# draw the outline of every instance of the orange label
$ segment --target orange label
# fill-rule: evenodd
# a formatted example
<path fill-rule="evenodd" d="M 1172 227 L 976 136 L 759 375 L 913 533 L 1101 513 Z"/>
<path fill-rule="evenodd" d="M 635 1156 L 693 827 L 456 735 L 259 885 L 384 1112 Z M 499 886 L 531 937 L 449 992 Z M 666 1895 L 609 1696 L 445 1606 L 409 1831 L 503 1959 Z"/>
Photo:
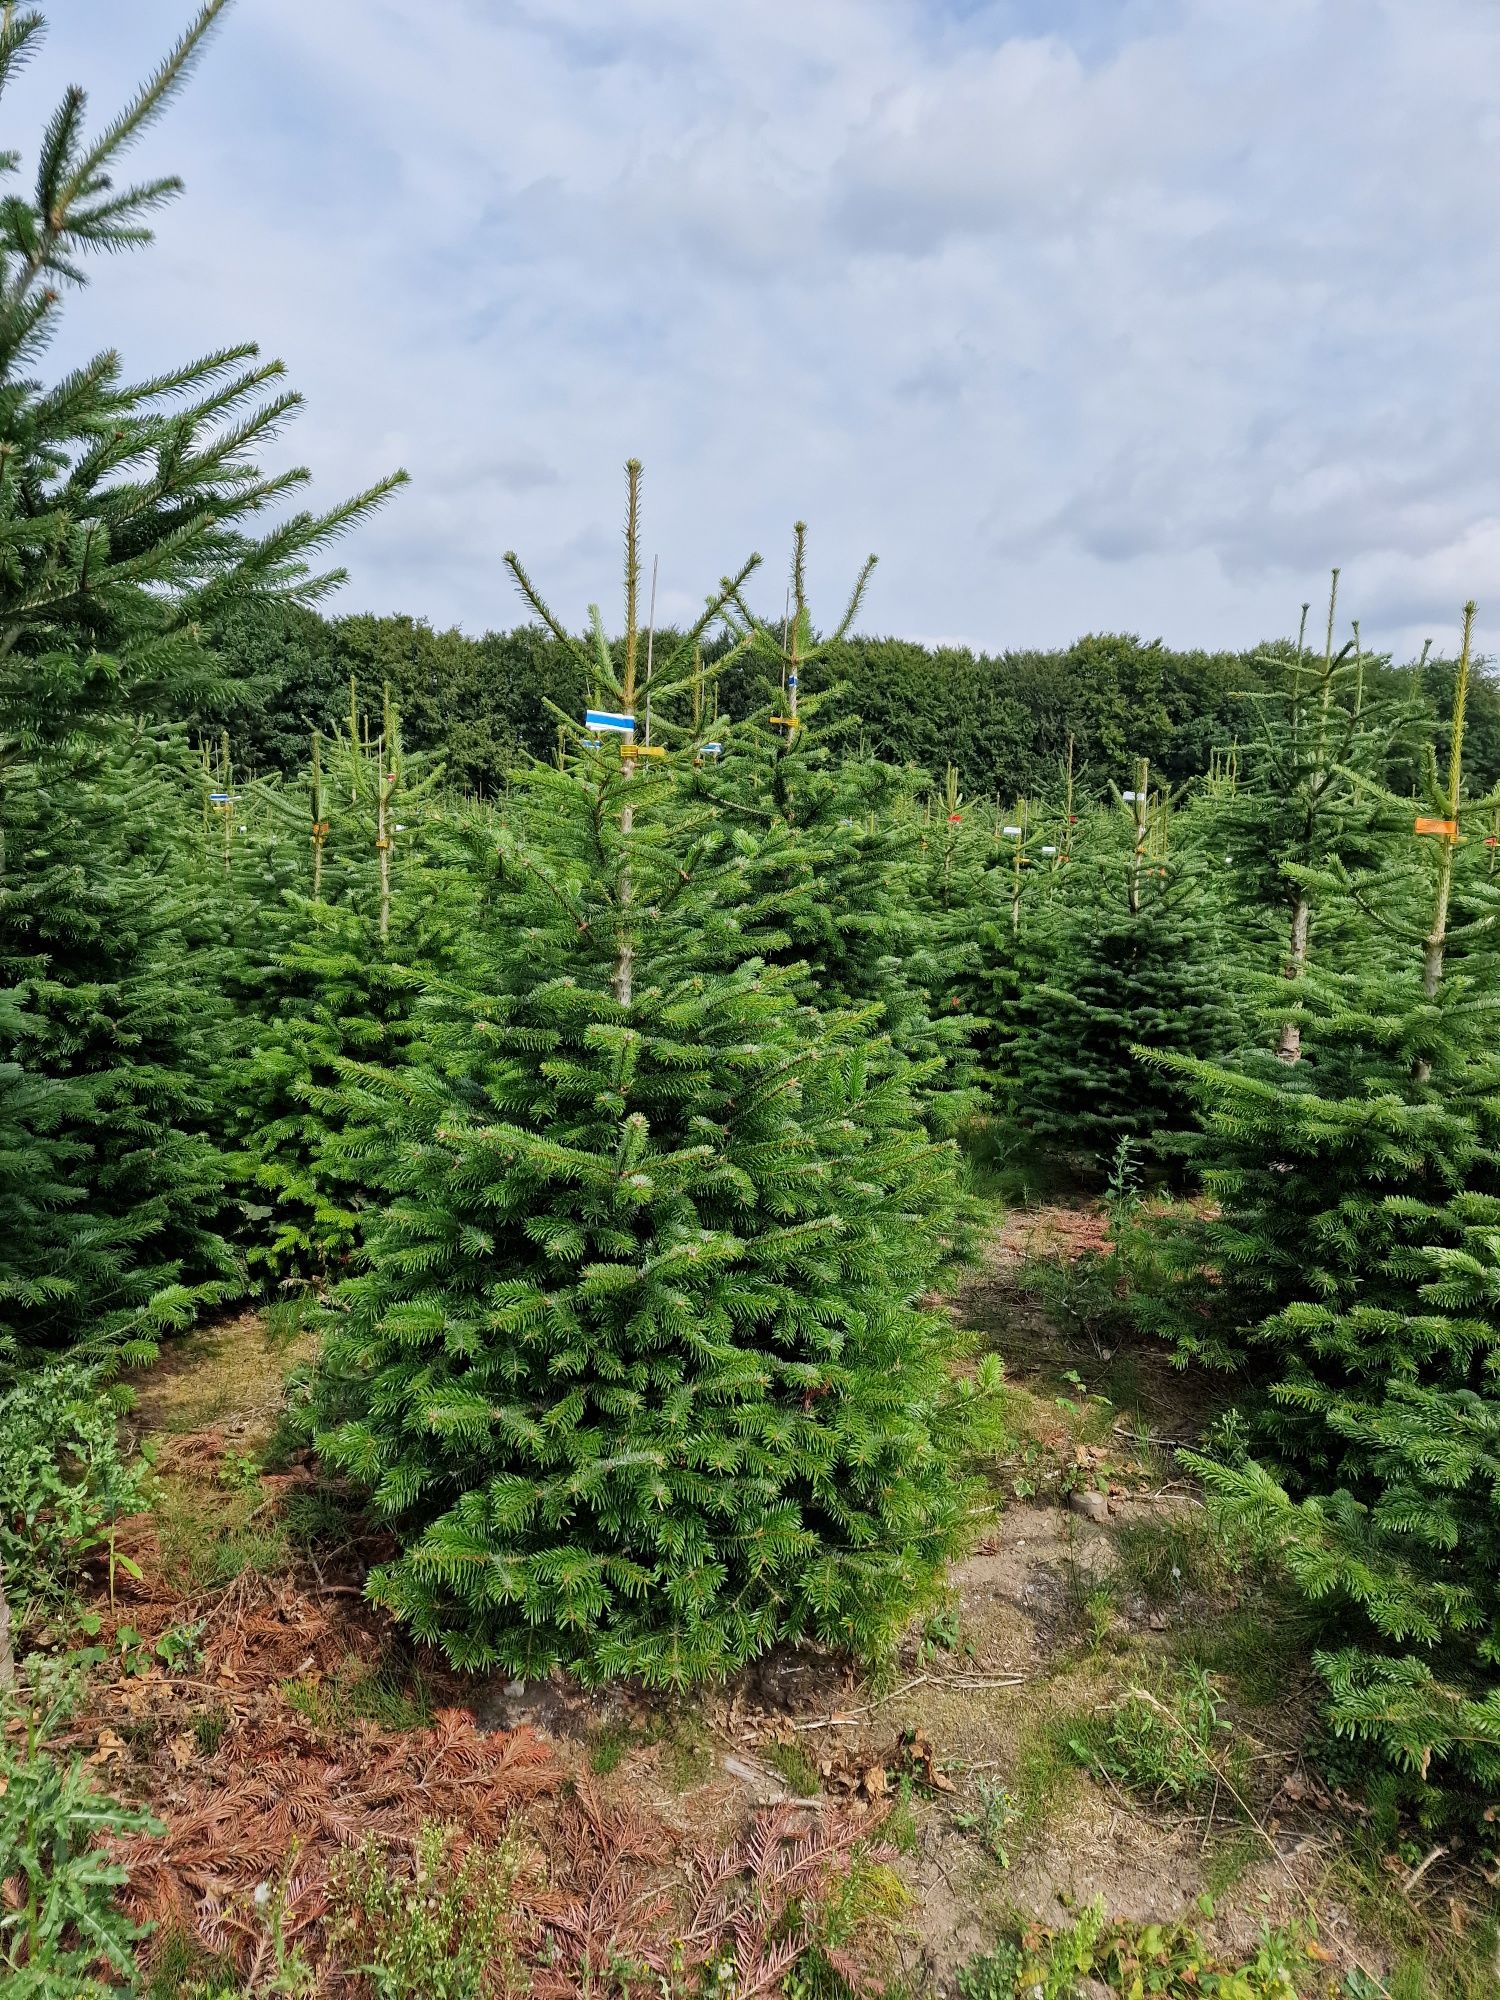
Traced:
<path fill-rule="evenodd" d="M 1457 820 L 1431 817 L 1417 817 L 1414 822 L 1414 832 L 1418 835 L 1436 835 L 1451 839 L 1457 839 Z"/>

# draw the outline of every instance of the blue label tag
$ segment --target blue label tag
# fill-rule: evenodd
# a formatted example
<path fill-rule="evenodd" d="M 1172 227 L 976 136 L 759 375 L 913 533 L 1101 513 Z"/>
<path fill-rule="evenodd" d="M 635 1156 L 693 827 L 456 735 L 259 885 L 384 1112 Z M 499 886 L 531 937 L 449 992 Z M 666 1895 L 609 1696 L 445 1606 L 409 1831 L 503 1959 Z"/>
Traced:
<path fill-rule="evenodd" d="M 586 711 L 584 720 L 586 728 L 628 735 L 633 735 L 635 728 L 635 718 L 627 714 L 607 711 L 590 710 Z"/>

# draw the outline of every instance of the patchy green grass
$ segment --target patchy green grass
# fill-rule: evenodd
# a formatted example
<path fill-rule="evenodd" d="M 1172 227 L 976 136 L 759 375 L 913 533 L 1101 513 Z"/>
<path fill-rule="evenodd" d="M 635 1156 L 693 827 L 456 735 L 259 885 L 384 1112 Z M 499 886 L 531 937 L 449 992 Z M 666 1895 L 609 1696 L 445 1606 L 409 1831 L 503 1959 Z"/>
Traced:
<path fill-rule="evenodd" d="M 794 1740 L 790 1742 L 773 1744 L 766 1752 L 766 1762 L 782 1777 L 788 1788 L 798 1797 L 806 1798 L 816 1796 L 820 1789 L 820 1775 L 816 1764 L 801 1741 Z"/>
<path fill-rule="evenodd" d="M 1174 1632 L 1173 1649 L 1183 1664 L 1199 1666 L 1222 1682 L 1246 1708 L 1257 1710 L 1284 1709 L 1300 1700 L 1300 1691 L 1311 1684 L 1310 1654 L 1314 1636 L 1305 1605 L 1284 1601 L 1278 1596 L 1255 1588 L 1245 1602 L 1221 1613 L 1198 1616 Z"/>
<path fill-rule="evenodd" d="M 909 1775 L 903 1773 L 898 1780 L 894 1799 L 882 1831 L 882 1839 L 902 1855 L 914 1854 L 919 1844 L 920 1832 L 914 1807 L 915 1789 Z"/>
<path fill-rule="evenodd" d="M 1205 1851 L 1203 1873 L 1204 1891 L 1215 1903 L 1227 1895 L 1267 1854 L 1266 1839 L 1255 1829 L 1242 1824 L 1232 1826 L 1212 1842 Z"/>
<path fill-rule="evenodd" d="M 1184 1597 L 1215 1594 L 1228 1586 L 1235 1567 L 1230 1551 L 1204 1508 L 1194 1507 L 1121 1524 L 1115 1536 L 1124 1584 L 1153 1607 L 1167 1607 L 1181 1602 Z"/>
<path fill-rule="evenodd" d="M 599 1775 L 607 1775 L 618 1768 L 630 1750 L 642 1740 L 637 1733 L 624 1724 L 616 1722 L 604 1722 L 590 1730 L 587 1743 L 587 1760 L 592 1771 Z"/>
<path fill-rule="evenodd" d="M 434 1707 L 427 1682 L 418 1668 L 408 1672 L 391 1663 L 372 1670 L 365 1662 L 350 1657 L 333 1677 L 320 1680 L 301 1678 L 284 1683 L 281 1691 L 288 1704 L 314 1728 L 329 1734 L 341 1734 L 363 1720 L 388 1730 L 402 1731 L 426 1727 L 433 1723 Z"/>
<path fill-rule="evenodd" d="M 1138 1686 L 1127 1689 L 1105 1714 L 1093 1717 L 1073 1737 L 1070 1747 L 1082 1766 L 1153 1802 L 1190 1802 L 1221 1785 L 1234 1747 L 1217 1688 L 1201 1668 L 1194 1667 L 1160 1680 L 1155 1689 Z"/>
<path fill-rule="evenodd" d="M 154 1482 L 152 1507 L 166 1578 L 188 1592 L 224 1587 L 247 1570 L 268 1576 L 286 1569 L 291 1555 L 284 1524 L 266 1510 L 259 1485 L 207 1488 L 200 1482 L 168 1474 Z"/>
<path fill-rule="evenodd" d="M 1080 1783 L 1081 1771 L 1071 1744 L 1089 1719 L 1061 1705 L 1041 1707 L 1020 1731 L 1010 1785 L 1017 1806 L 1015 1821 L 1018 1839 L 1032 1839 L 1063 1816 L 1070 1798 Z"/>
<path fill-rule="evenodd" d="M 639 1737 L 639 1741 L 657 1747 L 660 1772 L 672 1789 L 681 1792 L 695 1789 L 711 1777 L 717 1764 L 713 1739 L 700 1713 L 687 1701 L 666 1703 Z"/>

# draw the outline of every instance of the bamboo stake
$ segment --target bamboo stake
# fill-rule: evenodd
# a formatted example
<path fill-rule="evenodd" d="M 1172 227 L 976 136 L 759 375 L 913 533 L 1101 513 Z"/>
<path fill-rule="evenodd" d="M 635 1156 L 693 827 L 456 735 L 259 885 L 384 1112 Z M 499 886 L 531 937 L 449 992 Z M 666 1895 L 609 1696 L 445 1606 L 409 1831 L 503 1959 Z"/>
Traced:
<path fill-rule="evenodd" d="M 230 755 L 230 740 L 228 731 L 224 729 L 221 733 L 221 787 L 225 795 L 222 805 L 224 818 L 223 867 L 226 874 L 231 871 L 233 830 L 232 766 Z"/>
<path fill-rule="evenodd" d="M 321 902 L 321 889 L 323 850 L 328 828 L 325 812 L 325 799 L 321 763 L 321 734 L 316 728 L 311 736 L 312 796 L 312 895 L 315 902 Z"/>
<path fill-rule="evenodd" d="M 1428 999 L 1436 998 L 1442 981 L 1454 866 L 1458 841 L 1457 827 L 1462 785 L 1462 749 L 1471 666 L 1472 631 L 1478 606 L 1472 600 L 1464 605 L 1461 647 L 1455 687 L 1447 784 L 1438 790 L 1438 805 L 1453 830 L 1441 836 L 1432 923 L 1424 943 L 1423 990 Z M 1417 1066 L 1418 1081 L 1428 1080 L 1432 1065 L 1424 1060 Z"/>
<path fill-rule="evenodd" d="M 622 705 L 624 713 L 633 717 L 635 711 L 638 634 L 640 461 L 633 459 L 627 462 L 626 580 L 626 626 Z M 633 1000 L 634 939 L 629 919 L 632 891 L 629 855 L 633 829 L 633 807 L 627 794 L 622 804 L 620 817 L 621 859 L 617 883 L 618 924 L 613 989 L 616 1002 L 628 1010 Z M 623 739 L 621 749 L 622 779 L 628 787 L 635 775 L 633 733 Z M 651 621 L 654 630 L 654 571 Z M 648 656 L 653 640 L 648 637 Z"/>
<path fill-rule="evenodd" d="M 389 686 L 387 681 L 383 687 L 382 724 L 378 745 L 379 765 L 376 776 L 377 814 L 377 851 L 379 874 L 379 934 L 382 944 L 388 940 L 390 927 L 392 846 L 390 804 L 398 782 L 394 722 Z"/>

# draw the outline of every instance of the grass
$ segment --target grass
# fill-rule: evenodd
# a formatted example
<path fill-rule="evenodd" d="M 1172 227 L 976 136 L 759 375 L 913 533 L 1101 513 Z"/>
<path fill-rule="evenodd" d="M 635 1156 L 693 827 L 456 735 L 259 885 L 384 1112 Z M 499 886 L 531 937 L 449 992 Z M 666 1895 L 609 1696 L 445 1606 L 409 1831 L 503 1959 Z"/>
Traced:
<path fill-rule="evenodd" d="M 1020 1732 L 1010 1784 L 1016 1803 L 1015 1825 L 1018 1838 L 1031 1839 L 1059 1817 L 1069 1794 L 1077 1787 L 1080 1776 L 1079 1763 L 1071 1748 L 1081 1718 L 1061 1705 L 1041 1706 Z"/>
<path fill-rule="evenodd" d="M 1388 1983 L 1390 2000 L 1494 2000 L 1500 1963 L 1500 1916 L 1492 1897 L 1486 1898 L 1477 1921 L 1462 1935 L 1436 1915 L 1445 1905 L 1435 1898 L 1432 1917 L 1402 1892 L 1388 1866 L 1388 1848 L 1365 1828 L 1352 1827 L 1323 1884 L 1323 1897 L 1344 1903 L 1363 1929 L 1383 1938 L 1397 1965 Z"/>
<path fill-rule="evenodd" d="M 408 1674 L 392 1663 L 373 1669 L 351 1655 L 332 1678 L 315 1681 L 307 1677 L 283 1683 L 281 1691 L 288 1704 L 314 1728 L 330 1734 L 344 1733 L 363 1720 L 397 1732 L 430 1726 L 434 1712 L 430 1692 L 419 1669 Z"/>
<path fill-rule="evenodd" d="M 1285 1709 L 1310 1677 L 1311 1626 L 1306 1607 L 1283 1601 L 1279 1594 L 1254 1587 L 1247 1601 L 1225 1612 L 1198 1618 L 1178 1632 L 1173 1643 L 1179 1660 L 1202 1668 L 1224 1683 L 1245 1707 L 1258 1710 Z"/>
<path fill-rule="evenodd" d="M 230 1719 L 226 1711 L 216 1708 L 199 1711 L 193 1718 L 192 1728 L 198 1751 L 205 1757 L 212 1756 L 219 1746 L 228 1729 Z"/>
<path fill-rule="evenodd" d="M 868 1961 L 872 1956 L 887 1959 L 883 1972 L 894 1975 L 891 1946 L 904 1927 L 904 1919 L 911 1905 L 911 1894 L 892 1868 L 871 1859 L 868 1853 L 856 1847 L 847 1870 L 835 1883 L 826 1901 L 797 1911 L 809 1928 L 809 1943 L 778 1985 L 786 2000 L 852 2000 L 855 1994 L 880 1995 L 882 2000 L 904 2000 L 908 1989 L 898 1981 L 868 1974 L 854 1985 L 837 1964 L 851 1946 L 861 1946 L 858 1956 Z M 726 1983 L 720 1987 L 708 1986 L 707 1991 L 729 1995 L 734 1989 Z"/>
<path fill-rule="evenodd" d="M 660 1770 L 667 1783 L 678 1792 L 691 1790 L 705 1783 L 712 1776 L 716 1762 L 713 1740 L 700 1714 L 689 1703 L 680 1701 L 663 1707 L 639 1740 L 658 1749 Z"/>
<path fill-rule="evenodd" d="M 800 1798 L 816 1797 L 820 1790 L 820 1774 L 816 1764 L 802 1743 L 794 1741 L 772 1745 L 766 1753 L 766 1761 L 782 1777 L 790 1791 Z"/>
<path fill-rule="evenodd" d="M 1128 1688 L 1104 1715 L 1092 1717 L 1071 1739 L 1070 1747 L 1082 1766 L 1151 1801 L 1188 1803 L 1222 1785 L 1225 1762 L 1233 1749 L 1217 1689 L 1203 1669 L 1194 1666 L 1161 1681 L 1156 1689 Z"/>
<path fill-rule="evenodd" d="M 913 1802 L 915 1791 L 909 1775 L 903 1774 L 898 1779 L 895 1797 L 882 1831 L 882 1839 L 902 1855 L 910 1855 L 918 1849 L 920 1834 Z"/>
<path fill-rule="evenodd" d="M 1115 1538 L 1122 1576 L 1131 1590 L 1155 1608 L 1175 1604 L 1188 1595 L 1208 1595 L 1226 1587 L 1233 1573 L 1232 1556 L 1204 1508 L 1194 1507 L 1184 1511 L 1121 1524 Z"/>
<path fill-rule="evenodd" d="M 630 1749 L 641 1740 L 637 1734 L 625 1725 L 617 1722 L 606 1722 L 595 1727 L 589 1734 L 586 1754 L 590 1769 L 598 1775 L 606 1775 L 617 1769 Z"/>
<path fill-rule="evenodd" d="M 239 1484 L 227 1491 L 219 1487 L 207 1488 L 201 1482 L 168 1474 L 155 1481 L 152 1503 L 164 1573 L 187 1592 L 223 1587 L 248 1570 L 267 1575 L 286 1569 L 291 1555 L 284 1523 L 263 1511 L 260 1485 Z"/>
<path fill-rule="evenodd" d="M 1216 1902 L 1229 1893 L 1252 1869 L 1265 1860 L 1267 1851 L 1264 1837 L 1255 1829 L 1238 1824 L 1212 1842 L 1205 1853 L 1203 1870 L 1204 1892 Z"/>
<path fill-rule="evenodd" d="M 184 1996 L 233 1992 L 236 1983 L 233 1968 L 227 1961 L 216 1961 L 206 1956 L 197 1943 L 179 1930 L 166 1930 L 153 1938 L 151 1977 L 145 1989 L 147 2000 L 184 2000 Z"/>

